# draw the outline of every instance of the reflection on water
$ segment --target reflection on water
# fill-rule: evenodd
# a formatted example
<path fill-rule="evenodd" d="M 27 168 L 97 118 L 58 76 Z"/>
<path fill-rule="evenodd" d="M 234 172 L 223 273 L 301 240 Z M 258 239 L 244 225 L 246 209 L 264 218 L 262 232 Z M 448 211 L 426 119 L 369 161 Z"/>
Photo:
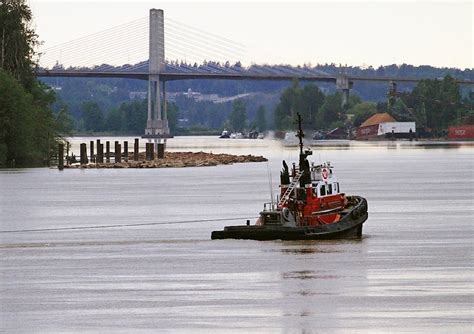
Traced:
<path fill-rule="evenodd" d="M 285 253 L 298 254 L 312 254 L 318 252 L 324 252 L 324 250 L 322 250 L 315 248 L 283 248 L 278 251 Z"/>
<path fill-rule="evenodd" d="M 13 233 L 0 233 L 0 331 L 9 333 L 54 332 L 297 332 L 427 332 L 463 333 L 472 331 L 473 284 L 472 259 L 474 165 L 472 144 L 412 144 L 408 142 L 360 143 L 349 142 L 340 147 L 314 147 L 314 161 L 332 161 L 344 192 L 368 198 L 370 215 L 361 240 L 325 241 L 262 242 L 243 240 L 210 240 L 210 233 L 230 223 L 225 221 L 99 229 Z M 221 217 L 254 217 L 268 200 L 267 164 L 251 163 L 203 168 L 103 170 L 70 170 L 40 169 L 0 170 L 0 230 L 41 229 L 64 227 L 203 220 Z M 281 160 L 293 161 L 297 157 L 295 149 L 272 140 L 220 141 L 214 138 L 187 138 L 170 139 L 168 149 L 191 150 L 263 155 L 269 158 L 268 166 L 276 179 L 281 168 Z M 75 138 L 73 143 L 88 142 L 91 138 Z M 278 192 L 275 179 L 272 191 Z"/>
<path fill-rule="evenodd" d="M 337 276 L 318 273 L 314 271 L 310 270 L 304 270 L 300 271 L 288 272 L 282 273 L 282 278 L 285 279 L 300 279 L 304 280 L 309 279 L 333 279 L 337 278 Z"/>

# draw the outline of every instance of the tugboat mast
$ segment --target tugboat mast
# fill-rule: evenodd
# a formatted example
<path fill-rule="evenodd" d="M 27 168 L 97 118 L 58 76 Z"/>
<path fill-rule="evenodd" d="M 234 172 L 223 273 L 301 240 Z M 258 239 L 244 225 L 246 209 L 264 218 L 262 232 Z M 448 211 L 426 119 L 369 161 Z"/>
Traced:
<path fill-rule="evenodd" d="M 297 114 L 298 122 L 298 130 L 296 135 L 299 139 L 300 152 L 299 159 L 299 171 L 303 174 L 300 180 L 300 185 L 303 189 L 307 183 L 311 183 L 311 176 L 309 163 L 307 159 L 306 160 L 307 156 L 312 154 L 312 151 L 309 149 L 305 151 L 303 149 L 303 141 L 304 135 L 302 127 L 301 116 L 298 112 Z"/>
<path fill-rule="evenodd" d="M 297 113 L 298 125 L 298 130 L 296 135 L 299 139 L 300 153 L 300 155 L 303 155 L 303 140 L 304 134 L 302 129 L 301 120 L 301 116 L 299 112 Z"/>

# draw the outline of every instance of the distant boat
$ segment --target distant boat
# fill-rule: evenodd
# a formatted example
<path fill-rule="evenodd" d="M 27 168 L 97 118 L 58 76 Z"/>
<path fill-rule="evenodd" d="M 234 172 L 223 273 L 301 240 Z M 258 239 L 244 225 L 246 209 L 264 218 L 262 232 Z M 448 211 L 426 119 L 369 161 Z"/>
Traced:
<path fill-rule="evenodd" d="M 325 134 L 321 131 L 315 131 L 313 134 L 312 139 L 315 140 L 321 140 L 325 139 Z"/>
<path fill-rule="evenodd" d="M 236 132 L 238 133 L 231 133 L 230 136 L 231 139 L 243 139 L 244 137 L 242 133 L 240 132 Z"/>
<path fill-rule="evenodd" d="M 230 134 L 229 131 L 228 131 L 224 129 L 219 137 L 220 138 L 230 138 Z"/>
<path fill-rule="evenodd" d="M 258 132 L 256 131 L 250 131 L 248 134 L 248 138 L 251 139 L 257 139 L 258 135 Z"/>
<path fill-rule="evenodd" d="M 295 131 L 289 131 L 285 133 L 284 142 L 285 144 L 290 145 L 297 145 L 298 143 L 297 135 Z"/>

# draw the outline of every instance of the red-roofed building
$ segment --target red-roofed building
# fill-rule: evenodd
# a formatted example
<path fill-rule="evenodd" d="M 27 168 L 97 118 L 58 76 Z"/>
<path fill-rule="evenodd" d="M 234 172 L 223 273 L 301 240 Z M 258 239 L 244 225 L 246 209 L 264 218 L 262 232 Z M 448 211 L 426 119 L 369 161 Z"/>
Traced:
<path fill-rule="evenodd" d="M 389 138 L 393 136 L 395 138 L 407 138 L 414 136 L 416 129 L 415 122 L 397 122 L 392 116 L 387 113 L 376 113 L 364 122 L 361 125 L 357 130 L 356 139 L 362 140 Z"/>

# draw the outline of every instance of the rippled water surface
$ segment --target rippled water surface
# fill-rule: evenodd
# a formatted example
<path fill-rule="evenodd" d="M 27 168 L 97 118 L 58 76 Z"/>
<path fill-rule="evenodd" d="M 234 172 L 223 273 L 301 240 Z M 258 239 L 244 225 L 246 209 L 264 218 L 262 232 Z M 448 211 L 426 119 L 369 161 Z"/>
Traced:
<path fill-rule="evenodd" d="M 275 193 L 282 159 L 295 161 L 297 148 L 288 148 L 273 140 L 220 140 L 212 138 L 175 138 L 168 143 L 168 150 L 225 152 L 239 154 L 262 154 L 270 159 L 269 163 L 254 163 L 225 166 L 176 169 L 57 170 L 44 168 L 34 169 L 0 170 L 0 331 L 5 332 L 233 332 L 343 332 L 366 333 L 394 332 L 459 333 L 472 331 L 474 302 L 473 265 L 474 147 L 470 145 L 426 145 L 405 142 L 372 144 L 339 142 L 328 147 L 315 147 L 314 161 L 332 161 L 343 192 L 365 196 L 369 203 L 369 217 L 360 240 L 287 242 L 269 241 L 210 240 L 210 233 L 227 225 L 245 223 L 244 217 L 255 217 L 269 199 L 268 168 L 272 173 Z M 112 228 L 53 230 L 57 228 L 132 224 L 177 223 Z M 75 138 L 73 149 L 77 151 L 77 143 L 94 138 Z M 235 221 L 202 221 L 201 220 L 237 218 L 243 217 Z M 34 229 L 53 229 L 40 232 Z"/>

